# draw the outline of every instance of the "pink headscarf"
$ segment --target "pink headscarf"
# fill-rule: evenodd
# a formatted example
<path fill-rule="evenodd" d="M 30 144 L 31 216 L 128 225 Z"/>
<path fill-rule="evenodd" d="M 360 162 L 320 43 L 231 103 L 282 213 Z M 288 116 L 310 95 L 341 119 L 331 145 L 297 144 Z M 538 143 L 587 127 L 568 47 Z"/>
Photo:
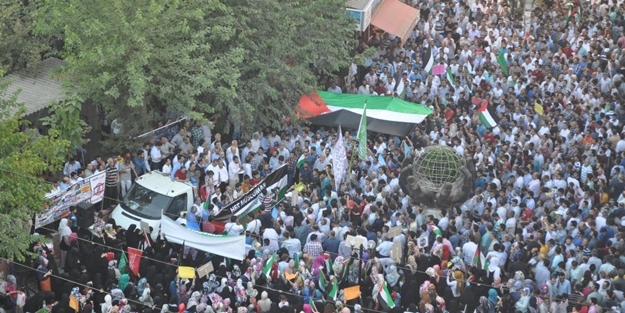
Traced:
<path fill-rule="evenodd" d="M 304 313 L 313 313 L 313 311 L 309 304 L 305 304 L 304 303 L 303 308 Z"/>
<path fill-rule="evenodd" d="M 318 276 L 320 271 L 320 267 L 324 265 L 325 263 L 325 258 L 321 255 L 316 257 L 313 263 L 313 276 Z"/>
<path fill-rule="evenodd" d="M 427 291 L 429 287 L 430 283 L 430 281 L 426 280 L 422 285 L 420 289 L 420 293 L 424 292 L 422 291 Z"/>

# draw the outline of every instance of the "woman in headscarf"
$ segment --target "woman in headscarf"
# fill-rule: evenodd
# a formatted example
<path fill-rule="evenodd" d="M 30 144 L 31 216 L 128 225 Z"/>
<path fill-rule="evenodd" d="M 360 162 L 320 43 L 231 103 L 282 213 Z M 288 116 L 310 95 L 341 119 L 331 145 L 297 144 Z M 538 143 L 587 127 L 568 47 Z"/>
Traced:
<path fill-rule="evenodd" d="M 530 297 L 528 288 L 523 288 L 521 291 L 521 298 L 515 304 L 515 310 L 519 311 L 522 313 L 528 313 L 529 303 Z"/>
<path fill-rule="evenodd" d="M 61 250 L 61 267 L 64 269 L 67 252 L 70 248 L 70 241 L 69 237 L 71 236 L 72 232 L 71 228 L 68 225 L 68 218 L 64 218 L 60 220 L 58 231 L 60 240 L 61 240 L 60 244 Z"/>
<path fill-rule="evenodd" d="M 464 275 L 461 271 L 457 271 L 453 272 L 450 271 L 447 277 L 447 284 L 450 288 L 451 294 L 452 295 L 454 299 L 459 300 L 464 290 L 465 284 Z"/>
<path fill-rule="evenodd" d="M 71 272 L 74 270 L 78 270 L 80 267 L 80 252 L 78 246 L 78 241 L 76 240 L 72 240 L 74 241 L 70 241 L 70 248 L 66 255 L 64 267 L 66 272 Z"/>
<path fill-rule="evenodd" d="M 496 278 L 500 278 L 501 273 L 501 269 L 499 267 L 499 260 L 497 257 L 493 257 L 488 261 L 490 262 L 488 266 L 487 273 L 486 272 L 485 284 L 489 285 L 493 284 Z"/>
<path fill-rule="evenodd" d="M 263 313 L 268 312 L 271 308 L 272 301 L 268 298 L 268 293 L 265 291 L 264 290 L 261 294 L 261 299 L 257 301 L 257 305 L 259 306 L 260 310 L 261 311 L 257 313 Z"/>
<path fill-rule="evenodd" d="M 48 269 L 47 266 L 48 262 L 46 258 L 41 257 L 40 260 L 40 264 L 38 268 L 37 269 L 37 276 L 38 278 L 40 291 L 48 292 L 52 291 L 51 280 L 50 276 L 52 275 L 52 270 Z"/>
<path fill-rule="evenodd" d="M 425 281 L 423 285 L 421 286 L 420 290 L 421 300 L 419 304 L 419 307 L 421 311 L 425 311 L 425 305 L 428 304 L 432 304 L 438 296 L 436 292 L 436 286 L 429 281 Z"/>
<path fill-rule="evenodd" d="M 126 231 L 126 243 L 127 247 L 138 248 L 140 241 L 141 241 L 138 235 L 138 232 L 136 232 L 137 228 L 136 224 L 131 224 Z"/>
<path fill-rule="evenodd" d="M 125 295 L 125 290 L 128 285 L 129 285 L 130 281 L 130 276 L 127 274 L 123 274 L 119 276 L 118 286 L 124 293 Z"/>
<path fill-rule="evenodd" d="M 497 289 L 492 288 L 488 290 L 488 297 L 489 305 L 492 305 L 492 307 L 496 307 L 497 306 L 499 301 L 498 298 L 498 294 L 496 290 Z"/>
<path fill-rule="evenodd" d="M 494 306 L 492 306 L 490 305 L 488 300 L 487 297 L 482 296 L 479 301 L 480 305 L 476 308 L 475 312 L 478 313 L 494 313 Z"/>
<path fill-rule="evenodd" d="M 397 271 L 397 269 L 395 265 L 392 265 L 388 267 L 388 268 L 386 276 L 386 280 L 390 286 L 390 287 L 394 287 L 399 281 L 399 275 Z"/>
<path fill-rule="evenodd" d="M 8 275 L 6 279 L 6 284 L 4 289 L 4 293 L 10 297 L 12 306 L 13 305 L 15 305 L 18 293 L 17 283 L 16 278 L 14 275 Z"/>

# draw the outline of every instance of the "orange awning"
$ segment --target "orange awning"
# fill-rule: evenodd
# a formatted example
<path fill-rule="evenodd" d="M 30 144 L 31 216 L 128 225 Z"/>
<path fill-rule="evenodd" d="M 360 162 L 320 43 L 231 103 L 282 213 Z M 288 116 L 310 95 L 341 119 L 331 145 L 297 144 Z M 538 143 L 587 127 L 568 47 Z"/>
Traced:
<path fill-rule="evenodd" d="M 407 39 L 419 20 L 419 10 L 416 9 L 397 0 L 384 0 L 372 18 L 371 24 L 389 33 L 401 38 L 402 44 Z"/>

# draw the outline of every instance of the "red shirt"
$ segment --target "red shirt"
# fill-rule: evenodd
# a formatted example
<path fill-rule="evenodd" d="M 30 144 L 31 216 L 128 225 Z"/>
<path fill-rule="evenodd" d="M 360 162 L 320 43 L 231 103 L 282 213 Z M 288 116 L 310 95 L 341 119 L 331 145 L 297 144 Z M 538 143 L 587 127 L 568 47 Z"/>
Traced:
<path fill-rule="evenodd" d="M 444 114 L 445 118 L 447 121 L 447 123 L 451 123 L 455 114 L 454 110 L 453 110 L 449 108 L 447 109 L 446 109 Z"/>
<path fill-rule="evenodd" d="M 187 173 L 185 169 L 185 172 L 182 172 L 182 170 L 178 170 L 175 174 L 175 177 L 180 180 L 186 180 L 187 178 Z"/>

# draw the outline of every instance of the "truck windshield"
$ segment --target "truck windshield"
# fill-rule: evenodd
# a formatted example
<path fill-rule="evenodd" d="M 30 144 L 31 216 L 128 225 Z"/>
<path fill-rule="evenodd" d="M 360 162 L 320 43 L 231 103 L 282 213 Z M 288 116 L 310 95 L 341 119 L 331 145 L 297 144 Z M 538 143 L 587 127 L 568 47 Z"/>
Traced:
<path fill-rule="evenodd" d="M 121 204 L 124 209 L 138 216 L 146 218 L 159 219 L 161 218 L 161 212 L 167 209 L 173 198 L 166 196 L 144 187 L 139 184 L 134 183 Z"/>

